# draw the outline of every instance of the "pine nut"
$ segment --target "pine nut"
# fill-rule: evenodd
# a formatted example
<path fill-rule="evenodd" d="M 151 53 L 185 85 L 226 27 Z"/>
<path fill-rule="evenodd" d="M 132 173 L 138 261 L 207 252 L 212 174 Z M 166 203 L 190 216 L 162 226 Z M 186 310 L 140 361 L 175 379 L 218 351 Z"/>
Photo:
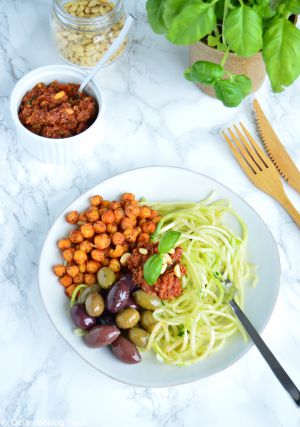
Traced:
<path fill-rule="evenodd" d="M 63 98 L 65 96 L 65 92 L 63 91 L 61 91 L 59 92 L 54 95 L 54 99 L 57 100 Z"/>
<path fill-rule="evenodd" d="M 175 268 L 174 266 L 174 273 L 177 278 L 180 278 L 181 277 L 181 273 L 179 264 L 176 264 Z"/>
<path fill-rule="evenodd" d="M 172 259 L 169 254 L 164 254 L 164 262 L 165 262 L 170 265 L 173 263 Z"/>
<path fill-rule="evenodd" d="M 120 261 L 121 265 L 123 266 L 127 265 L 128 260 L 131 255 L 132 254 L 128 252 L 126 253 L 125 253 L 121 256 Z"/>
<path fill-rule="evenodd" d="M 167 268 L 167 264 L 165 262 L 162 266 L 161 272 L 160 273 L 161 275 L 164 274 Z"/>
<path fill-rule="evenodd" d="M 148 250 L 144 248 L 139 248 L 139 253 L 143 255 L 147 255 L 148 254 Z"/>
<path fill-rule="evenodd" d="M 175 250 L 173 247 L 169 252 L 169 254 L 173 255 L 174 253 L 175 255 Z"/>

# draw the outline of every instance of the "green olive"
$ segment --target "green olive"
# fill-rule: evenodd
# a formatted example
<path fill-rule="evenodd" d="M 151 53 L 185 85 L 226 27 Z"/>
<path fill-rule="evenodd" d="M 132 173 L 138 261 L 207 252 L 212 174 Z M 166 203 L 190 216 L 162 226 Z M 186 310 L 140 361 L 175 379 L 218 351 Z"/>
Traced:
<path fill-rule="evenodd" d="M 103 267 L 98 271 L 97 276 L 98 282 L 101 288 L 105 289 L 109 289 L 116 280 L 116 276 L 114 272 L 110 268 L 106 267 Z"/>
<path fill-rule="evenodd" d="M 143 348 L 145 348 L 147 345 L 149 338 L 149 333 L 143 329 L 138 327 L 134 327 L 130 329 L 128 334 L 130 341 L 138 347 Z"/>
<path fill-rule="evenodd" d="M 122 329 L 128 329 L 134 327 L 138 322 L 140 318 L 140 314 L 139 313 L 136 309 L 129 307 L 118 313 L 117 314 L 115 320 L 118 327 Z"/>
<path fill-rule="evenodd" d="M 141 324 L 145 330 L 146 329 L 148 332 L 152 332 L 152 331 L 154 327 L 157 322 L 153 315 L 153 312 L 148 310 L 146 310 L 142 312 L 141 317 Z"/>
<path fill-rule="evenodd" d="M 160 306 L 161 302 L 161 301 L 157 296 L 147 293 L 141 289 L 135 292 L 134 295 L 135 302 L 141 307 L 148 310 L 154 310 Z"/>
<path fill-rule="evenodd" d="M 98 283 L 90 286 L 89 286 L 82 291 L 84 292 L 81 292 L 78 298 L 78 303 L 85 303 L 85 301 L 88 295 L 93 292 L 97 292 L 100 291 L 100 288 Z"/>
<path fill-rule="evenodd" d="M 88 294 L 88 295 L 85 301 L 85 307 L 86 311 L 90 316 L 94 316 L 96 317 L 100 316 L 103 312 L 105 307 L 104 300 L 102 296 L 96 292 L 95 292 Z"/>

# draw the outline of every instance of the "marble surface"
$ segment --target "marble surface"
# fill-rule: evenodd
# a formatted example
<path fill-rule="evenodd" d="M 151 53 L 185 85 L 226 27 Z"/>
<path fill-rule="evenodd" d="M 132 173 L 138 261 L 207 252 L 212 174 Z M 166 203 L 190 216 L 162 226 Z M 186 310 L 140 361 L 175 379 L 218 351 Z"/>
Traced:
<path fill-rule="evenodd" d="M 241 195 L 263 218 L 270 228 L 278 244 L 282 266 L 281 289 L 276 307 L 263 336 L 295 382 L 300 385 L 299 359 L 300 355 L 300 264 L 299 260 L 300 233 L 288 215 L 270 198 L 254 188 L 240 170 L 219 133 L 220 128 L 240 119 L 255 133 L 250 98 L 238 109 L 226 109 L 218 102 L 201 93 L 194 85 L 184 80 L 181 74 L 188 63 L 187 48 L 173 46 L 161 37 L 153 34 L 147 25 L 143 1 L 129 1 L 127 7 L 138 19 L 128 55 L 114 65 L 102 71 L 98 77 L 107 103 L 105 140 L 87 162 L 79 161 L 68 166 L 61 166 L 39 163 L 20 148 L 9 113 L 9 95 L 16 81 L 34 67 L 62 62 L 53 46 L 49 26 L 50 0 L 0 0 L 0 177 L 0 264 L 1 297 L 0 306 L 1 331 L 0 336 L 0 426 L 40 426 L 44 425 L 98 427 L 106 426 L 157 427 L 229 426 L 234 427 L 300 427 L 299 413 L 254 347 L 236 364 L 219 374 L 193 384 L 165 389 L 133 388 L 108 379 L 83 362 L 61 338 L 50 322 L 40 300 L 37 279 L 39 253 L 48 229 L 60 212 L 80 194 L 106 178 L 123 171 L 148 165 L 172 165 L 193 169 L 219 180 Z M 257 95 L 276 130 L 296 162 L 300 167 L 300 80 L 280 95 L 272 94 L 267 81 Z M 287 187 L 288 194 L 300 209 L 300 197 Z"/>

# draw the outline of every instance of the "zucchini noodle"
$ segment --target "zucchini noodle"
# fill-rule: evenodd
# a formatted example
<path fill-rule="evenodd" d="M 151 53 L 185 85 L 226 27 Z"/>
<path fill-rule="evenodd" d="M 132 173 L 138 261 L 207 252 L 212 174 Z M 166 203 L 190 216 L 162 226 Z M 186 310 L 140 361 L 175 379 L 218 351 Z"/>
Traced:
<path fill-rule="evenodd" d="M 182 278 L 183 293 L 173 300 L 163 301 L 161 306 L 152 313 L 157 323 L 151 333 L 146 350 L 152 349 L 156 354 L 158 360 L 177 365 L 189 365 L 210 356 L 224 347 L 228 338 L 238 332 L 247 340 L 245 332 L 228 304 L 228 297 L 224 283 L 231 282 L 238 291 L 236 299 L 240 306 L 244 306 L 244 288 L 246 281 L 254 279 L 253 267 L 247 262 L 245 257 L 248 234 L 246 225 L 232 208 L 227 200 L 220 200 L 212 201 L 213 195 L 204 200 L 196 203 L 170 203 L 144 202 L 149 206 L 158 211 L 162 218 L 153 236 L 154 240 L 159 240 L 162 234 L 171 229 L 181 233 L 177 246 L 183 247 L 182 263 L 186 268 L 186 274 Z M 222 222 L 225 214 L 232 216 L 238 221 L 241 230 L 240 237 Z"/>

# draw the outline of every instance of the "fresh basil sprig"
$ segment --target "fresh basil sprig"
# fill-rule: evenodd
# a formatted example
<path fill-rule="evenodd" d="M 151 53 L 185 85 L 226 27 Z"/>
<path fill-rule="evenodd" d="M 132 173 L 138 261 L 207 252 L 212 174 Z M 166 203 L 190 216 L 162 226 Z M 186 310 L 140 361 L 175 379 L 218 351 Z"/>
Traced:
<path fill-rule="evenodd" d="M 158 246 L 158 250 L 160 254 L 165 254 L 169 252 L 175 245 L 180 237 L 181 233 L 176 231 L 175 231 L 170 230 L 165 233 L 164 234 L 161 239 Z"/>

